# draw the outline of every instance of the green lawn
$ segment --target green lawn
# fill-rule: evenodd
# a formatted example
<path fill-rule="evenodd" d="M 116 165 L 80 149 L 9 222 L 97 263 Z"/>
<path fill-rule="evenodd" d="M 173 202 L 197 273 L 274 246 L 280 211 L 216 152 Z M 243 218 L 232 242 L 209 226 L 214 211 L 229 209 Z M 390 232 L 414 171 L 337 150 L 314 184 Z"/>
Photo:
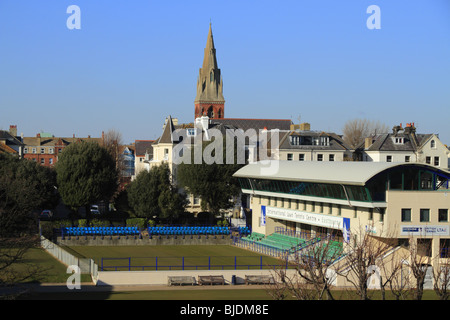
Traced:
<path fill-rule="evenodd" d="M 67 267 L 41 248 L 32 248 L 25 253 L 24 257 L 20 262 L 13 265 L 14 271 L 21 277 L 30 273 L 30 277 L 26 278 L 22 283 L 62 283 L 66 282 L 69 275 L 67 272 Z M 90 275 L 82 275 L 81 280 L 84 282 L 90 282 L 91 280 Z"/>

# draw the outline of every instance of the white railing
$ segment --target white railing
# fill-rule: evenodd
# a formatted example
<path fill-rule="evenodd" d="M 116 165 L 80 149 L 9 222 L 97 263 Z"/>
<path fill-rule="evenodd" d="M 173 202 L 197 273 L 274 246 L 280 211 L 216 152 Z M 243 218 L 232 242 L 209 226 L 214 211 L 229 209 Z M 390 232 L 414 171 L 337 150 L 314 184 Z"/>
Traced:
<path fill-rule="evenodd" d="M 41 237 L 41 247 L 58 260 L 62 263 L 68 266 L 78 266 L 80 269 L 82 274 L 91 274 L 92 279 L 96 279 L 98 275 L 98 265 L 93 262 L 95 261 L 91 259 L 79 258 L 75 256 L 63 249 L 59 246 L 45 238 L 46 237 Z"/>

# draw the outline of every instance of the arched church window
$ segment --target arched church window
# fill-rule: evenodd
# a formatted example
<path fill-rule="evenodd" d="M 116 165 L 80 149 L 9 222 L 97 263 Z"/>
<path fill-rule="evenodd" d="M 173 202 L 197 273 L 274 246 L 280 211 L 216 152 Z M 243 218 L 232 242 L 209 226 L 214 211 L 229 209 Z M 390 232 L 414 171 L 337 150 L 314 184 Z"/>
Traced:
<path fill-rule="evenodd" d="M 213 118 L 214 116 L 213 106 L 211 106 L 208 108 L 207 115 L 209 118 Z"/>

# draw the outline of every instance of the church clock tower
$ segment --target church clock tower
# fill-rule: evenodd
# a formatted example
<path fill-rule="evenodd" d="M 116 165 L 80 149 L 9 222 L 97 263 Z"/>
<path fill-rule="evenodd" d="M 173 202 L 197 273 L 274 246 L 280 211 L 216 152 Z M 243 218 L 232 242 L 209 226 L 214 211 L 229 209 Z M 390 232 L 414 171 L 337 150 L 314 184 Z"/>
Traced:
<path fill-rule="evenodd" d="M 195 118 L 197 118 L 205 115 L 212 119 L 220 119 L 224 118 L 224 107 L 225 101 L 223 95 L 223 85 L 220 70 L 217 65 L 216 52 L 213 39 L 211 24 L 210 24 L 208 36 L 204 54 L 203 64 L 199 71 L 199 75 L 197 83 L 197 92 L 195 100 Z"/>

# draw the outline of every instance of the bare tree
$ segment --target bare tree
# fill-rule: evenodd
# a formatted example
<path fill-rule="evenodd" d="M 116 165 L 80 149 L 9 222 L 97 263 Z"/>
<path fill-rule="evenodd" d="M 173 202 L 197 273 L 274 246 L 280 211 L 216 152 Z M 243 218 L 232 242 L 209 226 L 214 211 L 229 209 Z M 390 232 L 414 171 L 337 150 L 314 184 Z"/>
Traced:
<path fill-rule="evenodd" d="M 439 256 L 435 258 L 434 266 L 433 270 L 434 290 L 441 300 L 448 300 L 450 296 L 450 262 L 448 257 L 443 257 Z"/>
<path fill-rule="evenodd" d="M 332 267 L 333 263 L 341 256 L 342 252 L 341 242 L 335 240 L 330 237 L 325 237 L 320 242 L 311 242 L 302 249 L 289 256 L 285 257 L 295 266 L 295 276 L 289 277 L 284 269 L 276 270 L 276 274 L 279 281 L 275 288 L 271 288 L 269 294 L 276 299 L 280 299 L 289 296 L 299 300 L 335 300 L 331 290 L 335 279 L 335 273 Z"/>
<path fill-rule="evenodd" d="M 121 168 L 120 163 L 121 158 L 120 155 L 120 148 L 123 143 L 122 134 L 118 131 L 115 129 L 109 129 L 104 135 L 103 146 L 109 151 L 116 163 L 119 169 Z"/>
<path fill-rule="evenodd" d="M 310 300 L 311 298 L 310 290 L 308 290 L 306 285 L 299 280 L 297 275 L 289 276 L 285 268 L 274 269 L 276 282 L 267 289 L 268 294 L 275 300 L 284 300 L 287 298 L 292 297 L 298 300 Z"/>
<path fill-rule="evenodd" d="M 25 266 L 25 261 L 24 256 L 30 249 L 38 246 L 39 242 L 38 243 L 39 238 L 36 236 L 30 236 L 26 235 L 18 238 L 0 238 L 0 286 L 6 286 L 18 283 L 27 280 L 27 279 L 36 275 L 33 264 L 26 264 L 27 268 L 19 268 L 16 266 L 20 265 Z"/>
<path fill-rule="evenodd" d="M 411 273 L 415 280 L 414 295 L 414 300 L 421 300 L 423 296 L 424 290 L 425 278 L 427 274 L 428 268 L 431 263 L 431 241 L 427 241 L 422 239 L 415 239 L 411 237 L 409 241 L 409 254 L 410 252 L 409 266 Z"/>
<path fill-rule="evenodd" d="M 361 300 L 369 300 L 370 298 L 368 294 L 371 281 L 379 275 L 379 264 L 383 262 L 383 256 L 395 245 L 393 237 L 385 237 L 381 238 L 372 236 L 369 232 L 364 231 L 360 228 L 359 233 L 353 235 L 350 241 L 347 243 L 345 253 L 346 253 L 345 260 L 342 266 L 338 271 L 339 275 L 344 277 L 354 288 L 357 294 Z M 375 286 L 381 283 L 375 284 Z"/>
<path fill-rule="evenodd" d="M 29 292 L 29 288 L 22 284 L 32 281 L 41 281 L 44 279 L 45 275 L 50 269 L 50 267 L 44 267 L 27 258 L 26 254 L 33 248 L 37 248 L 39 245 L 39 236 L 29 235 L 23 235 L 19 237 L 9 238 L 0 237 L 0 289 L 2 289 L 0 293 L 0 300 L 13 300 Z"/>
<path fill-rule="evenodd" d="M 399 246 L 394 247 L 390 250 L 378 260 L 376 264 L 380 271 L 379 279 L 382 298 L 384 301 L 386 298 L 386 287 L 389 287 L 391 292 L 396 298 L 396 300 L 405 299 L 410 291 L 409 281 L 408 283 L 403 276 L 404 266 L 404 261 L 407 256 L 403 247 Z"/>
<path fill-rule="evenodd" d="M 409 268 L 405 262 L 405 259 L 399 264 L 399 268 L 397 276 L 393 277 L 389 283 L 390 290 L 392 294 L 396 297 L 396 300 L 408 300 L 412 294 L 413 290 L 411 286 L 409 274 Z"/>
<path fill-rule="evenodd" d="M 122 156 L 122 150 L 123 141 L 122 134 L 118 130 L 114 129 L 109 129 L 103 136 L 103 145 L 108 151 L 111 155 L 115 162 L 117 171 L 119 173 L 118 177 L 120 185 L 122 174 L 125 168 L 125 162 Z"/>
<path fill-rule="evenodd" d="M 355 148 L 362 144 L 366 138 L 376 134 L 388 132 L 388 126 L 378 121 L 363 119 L 356 118 L 356 119 L 349 120 L 344 124 L 343 131 L 343 137 L 344 141 L 348 143 L 351 147 Z"/>

